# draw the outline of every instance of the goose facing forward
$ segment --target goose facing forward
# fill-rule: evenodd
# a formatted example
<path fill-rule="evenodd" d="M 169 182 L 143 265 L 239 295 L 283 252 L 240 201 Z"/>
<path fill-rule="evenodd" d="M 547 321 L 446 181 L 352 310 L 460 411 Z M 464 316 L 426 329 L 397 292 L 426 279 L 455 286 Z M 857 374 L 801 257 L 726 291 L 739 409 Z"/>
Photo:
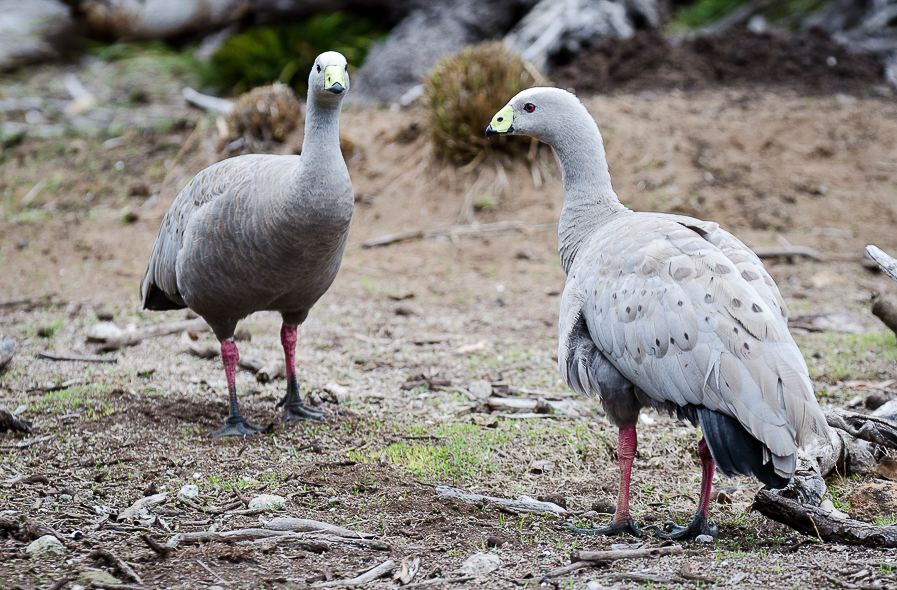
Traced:
<path fill-rule="evenodd" d="M 249 424 L 239 412 L 234 375 L 239 356 L 233 337 L 238 321 L 255 311 L 270 310 L 282 313 L 281 339 L 286 361 L 287 393 L 277 406 L 284 405 L 283 421 L 325 418 L 300 402 L 295 372 L 295 352 L 298 325 L 305 320 L 311 308 L 331 285 L 340 266 L 355 203 L 349 174 L 339 146 L 339 119 L 341 103 L 350 86 L 344 56 L 336 52 L 319 54 L 309 76 L 305 132 L 301 156 L 244 155 L 219 162 L 201 171 L 179 194 L 164 218 L 141 284 L 144 309 L 163 310 L 189 307 L 208 322 L 221 344 L 221 353 L 229 389 L 229 415 L 224 426 L 209 436 L 248 435 L 263 429 Z"/>
<path fill-rule="evenodd" d="M 619 428 L 617 455 L 622 479 L 615 514 L 608 527 L 575 530 L 591 534 L 641 533 L 629 512 L 630 473 L 638 442 L 635 427 L 641 407 L 653 407 L 700 426 L 703 436 L 696 449 L 703 469 L 698 513 L 686 528 L 667 522 L 662 537 L 681 538 L 718 533 L 708 514 L 709 496 L 715 465 L 724 475 L 751 474 L 770 487 L 783 488 L 794 474 L 798 447 L 826 430 L 826 422 L 814 396 L 805 361 L 787 329 L 787 308 L 776 286 L 755 254 L 735 237 L 712 223 L 684 216 L 632 211 L 622 205 L 613 191 L 600 132 L 593 118 L 575 96 L 557 88 L 533 88 L 517 94 L 492 120 L 486 134 L 516 134 L 534 137 L 554 147 L 562 168 L 564 200 L 559 226 L 559 254 L 567 277 L 559 314 L 559 369 L 566 384 L 578 393 L 599 396 L 610 420 Z"/>

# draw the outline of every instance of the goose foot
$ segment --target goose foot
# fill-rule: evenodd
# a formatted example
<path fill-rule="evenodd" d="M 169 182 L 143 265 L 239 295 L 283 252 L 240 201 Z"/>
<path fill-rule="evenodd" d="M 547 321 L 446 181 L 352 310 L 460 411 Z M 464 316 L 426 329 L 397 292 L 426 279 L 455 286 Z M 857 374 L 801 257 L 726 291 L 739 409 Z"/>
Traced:
<path fill-rule="evenodd" d="M 630 519 L 619 524 L 612 522 L 608 525 L 602 527 L 584 528 L 578 528 L 571 525 L 567 525 L 567 529 L 578 534 L 589 535 L 615 536 L 623 534 L 628 534 L 638 538 L 642 537 L 642 533 L 637 524 L 634 520 Z"/>
<path fill-rule="evenodd" d="M 309 408 L 297 400 L 296 402 L 284 405 L 283 422 L 293 422 L 305 420 L 315 420 L 325 422 L 326 418 L 324 414 Z"/>
<path fill-rule="evenodd" d="M 646 528 L 654 531 L 659 538 L 675 540 L 693 539 L 700 535 L 708 535 L 716 539 L 718 535 L 718 528 L 716 524 L 708 520 L 702 512 L 698 512 L 689 525 L 684 527 L 678 525 L 672 521 L 665 521 L 662 532 L 659 526 L 655 525 Z"/>
<path fill-rule="evenodd" d="M 249 424 L 243 416 L 231 416 L 226 421 L 223 427 L 208 434 L 209 437 L 240 436 L 246 436 L 255 434 L 263 431 L 263 428 Z"/>

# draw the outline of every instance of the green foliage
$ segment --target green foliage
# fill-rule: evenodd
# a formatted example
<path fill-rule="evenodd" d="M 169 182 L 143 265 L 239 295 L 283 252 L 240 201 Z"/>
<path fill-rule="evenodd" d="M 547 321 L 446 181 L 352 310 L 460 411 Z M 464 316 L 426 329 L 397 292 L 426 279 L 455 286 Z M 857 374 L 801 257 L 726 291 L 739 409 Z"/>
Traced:
<path fill-rule="evenodd" d="M 699 0 L 696 2 L 680 7 L 675 10 L 673 17 L 673 23 L 688 28 L 697 28 L 717 19 L 729 12 L 745 1 L 743 0 Z"/>
<path fill-rule="evenodd" d="M 277 82 L 292 86 L 300 95 L 307 91 L 307 78 L 316 57 L 322 52 L 332 50 L 343 54 L 351 66 L 357 67 L 362 63 L 372 42 L 383 34 L 372 24 L 339 12 L 327 14 L 319 14 L 304 22 L 255 28 L 233 36 L 224 42 L 208 63 L 199 70 L 203 84 L 238 93 L 243 93 L 255 87 Z"/>
<path fill-rule="evenodd" d="M 460 52 L 447 56 L 425 79 L 424 101 L 429 113 L 429 129 L 436 151 L 457 163 L 469 162 L 486 148 L 511 152 L 527 146 L 528 142 L 519 138 L 497 137 L 487 142 L 484 133 L 494 114 L 520 91 L 534 85 L 534 79 L 519 56 L 505 48 L 500 41 L 465 48 Z"/>

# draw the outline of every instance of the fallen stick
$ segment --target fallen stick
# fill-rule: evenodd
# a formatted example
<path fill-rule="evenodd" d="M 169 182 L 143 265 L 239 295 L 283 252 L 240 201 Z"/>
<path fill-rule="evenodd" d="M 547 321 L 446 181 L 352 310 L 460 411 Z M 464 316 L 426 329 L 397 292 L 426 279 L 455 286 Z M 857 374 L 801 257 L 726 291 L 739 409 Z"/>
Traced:
<path fill-rule="evenodd" d="M 458 499 L 475 504 L 482 504 L 489 502 L 508 507 L 515 510 L 524 512 L 545 513 L 566 514 L 567 510 L 551 502 L 543 502 L 524 496 L 517 500 L 493 497 L 472 493 L 449 486 L 436 486 L 435 489 L 438 496 L 445 499 Z"/>
<path fill-rule="evenodd" d="M 117 350 L 121 348 L 135 345 L 144 340 L 182 332 L 203 332 L 210 329 L 207 323 L 201 318 L 146 326 L 131 332 L 124 332 L 122 335 L 105 339 L 97 339 L 100 343 L 96 349 L 101 352 Z"/>
<path fill-rule="evenodd" d="M 682 554 L 684 550 L 682 546 L 678 545 L 673 546 L 646 548 L 599 551 L 585 551 L 579 550 L 571 552 L 571 562 L 577 562 L 581 561 L 610 563 L 610 562 L 622 559 L 647 558 L 655 558 L 668 555 L 675 555 Z"/>
<path fill-rule="evenodd" d="M 123 560 L 115 554 L 108 550 L 104 549 L 95 549 L 87 555 L 92 559 L 105 559 L 123 576 L 138 584 L 143 584 L 142 578 Z"/>
<path fill-rule="evenodd" d="M 755 496 L 753 507 L 766 517 L 786 525 L 803 534 L 828 542 L 844 544 L 856 544 L 874 547 L 897 548 L 897 525 L 886 525 L 878 526 L 852 519 L 837 517 L 822 509 L 806 505 L 767 490 L 760 490 Z"/>
<path fill-rule="evenodd" d="M 196 558 L 197 563 L 216 578 L 220 582 L 223 584 L 228 585 L 231 583 L 225 580 L 202 561 Z"/>
<path fill-rule="evenodd" d="M 182 94 L 183 98 L 188 102 L 202 109 L 219 114 L 228 115 L 232 113 L 236 105 L 231 101 L 208 95 L 203 94 L 188 86 L 183 89 Z"/>
<path fill-rule="evenodd" d="M 375 535 L 360 532 L 323 522 L 314 520 L 289 517 L 276 517 L 265 523 L 265 529 L 273 531 L 310 532 L 325 532 L 334 534 L 341 537 L 354 538 L 371 538 Z"/>
<path fill-rule="evenodd" d="M 278 545 L 287 543 L 306 551 L 318 554 L 323 553 L 332 549 L 331 545 L 323 541 L 308 539 L 299 533 L 264 538 L 247 542 L 252 545 L 260 545 L 273 544 Z"/>
<path fill-rule="evenodd" d="M 378 566 L 352 579 L 335 580 L 321 583 L 313 584 L 313 587 L 334 587 L 362 585 L 377 579 L 391 572 L 395 567 L 395 562 L 391 559 L 384 562 Z"/>
<path fill-rule="evenodd" d="M 167 497 L 167 493 L 161 493 L 141 498 L 129 507 L 121 511 L 116 518 L 117 521 L 128 521 L 132 520 L 138 516 L 141 510 L 148 508 L 165 501 Z"/>
<path fill-rule="evenodd" d="M 803 256 L 812 260 L 821 260 L 821 256 L 818 251 L 808 247 L 800 246 L 774 246 L 770 247 L 756 247 L 752 248 L 755 254 L 760 258 L 790 257 L 795 256 Z"/>
<path fill-rule="evenodd" d="M 163 558 L 167 557 L 173 550 L 160 544 L 156 541 L 148 534 L 145 533 L 139 536 L 149 548 Z"/>
<path fill-rule="evenodd" d="M 490 397 L 485 400 L 485 403 L 497 409 L 500 408 L 525 409 L 535 410 L 541 401 L 555 411 L 571 417 L 582 418 L 582 416 L 571 407 L 571 401 L 540 400 L 525 398 L 512 398 Z"/>
<path fill-rule="evenodd" d="M 826 419 L 829 426 L 843 430 L 856 438 L 891 448 L 897 450 L 897 425 L 892 421 L 872 416 L 841 409 L 835 409 L 825 413 Z"/>
<path fill-rule="evenodd" d="M 69 582 L 73 581 L 74 578 L 67 577 L 63 577 L 49 587 L 48 590 L 61 590 L 68 585 Z"/>
<path fill-rule="evenodd" d="M 146 590 L 145 587 L 128 584 L 113 584 L 96 581 L 91 581 L 90 583 L 91 587 L 101 590 Z"/>
<path fill-rule="evenodd" d="M 114 356 L 110 357 L 92 355 L 62 354 L 45 351 L 39 351 L 37 357 L 53 361 L 74 361 L 85 362 L 108 363 L 116 363 L 118 359 Z"/>
<path fill-rule="evenodd" d="M 550 571 L 542 576 L 539 583 L 542 585 L 552 578 L 554 578 L 562 576 L 586 567 L 595 567 L 604 565 L 603 562 L 578 561 Z"/>
<path fill-rule="evenodd" d="M 409 589 L 432 586 L 440 584 L 463 583 L 476 579 L 472 576 L 463 576 L 465 577 L 447 578 L 435 578 L 415 583 L 409 584 L 403 587 L 405 589 Z"/>
<path fill-rule="evenodd" d="M 897 282 L 897 260 L 889 255 L 879 248 L 873 245 L 866 245 L 866 251 L 869 255 L 879 266 L 883 272 L 893 280 Z"/>
<path fill-rule="evenodd" d="M 889 328 L 897 334 L 897 297 L 888 293 L 875 293 L 872 297 L 872 313 L 877 317 Z"/>
<path fill-rule="evenodd" d="M 668 584 L 675 584 L 676 580 L 653 574 L 647 574 L 635 572 L 629 572 L 627 573 L 621 573 L 609 574 L 603 577 L 616 581 L 633 581 L 643 583 Z"/>
<path fill-rule="evenodd" d="M 0 309 L 15 307 L 24 306 L 29 310 L 39 307 L 48 307 L 54 305 L 54 302 L 48 296 L 43 298 L 17 298 L 0 300 Z"/>
<path fill-rule="evenodd" d="M 359 245 L 363 248 L 369 248 L 389 245 L 395 243 L 415 239 L 429 239 L 441 237 L 451 237 L 455 238 L 484 236 L 533 231 L 549 231 L 557 228 L 557 224 L 552 223 L 532 225 L 517 221 L 501 221 L 496 223 L 461 225 L 457 225 L 427 230 L 416 230 L 384 235 L 364 241 Z"/>

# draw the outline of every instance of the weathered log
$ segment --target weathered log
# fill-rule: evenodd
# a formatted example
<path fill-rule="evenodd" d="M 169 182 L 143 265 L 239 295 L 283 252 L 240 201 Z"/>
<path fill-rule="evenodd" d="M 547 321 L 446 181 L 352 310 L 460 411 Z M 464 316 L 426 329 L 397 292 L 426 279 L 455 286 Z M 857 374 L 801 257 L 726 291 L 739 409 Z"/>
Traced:
<path fill-rule="evenodd" d="M 820 508 L 806 505 L 769 490 L 760 490 L 754 499 L 753 508 L 765 516 L 792 528 L 808 536 L 815 537 L 827 542 L 840 543 L 851 543 L 869 546 L 890 548 L 897 547 L 897 525 L 878 526 L 855 520 L 836 516 Z"/>
<path fill-rule="evenodd" d="M 622 559 L 651 558 L 655 558 L 668 555 L 675 555 L 683 553 L 683 547 L 679 545 L 674 545 L 663 547 L 653 547 L 634 549 L 630 549 L 599 551 L 591 551 L 577 550 L 572 552 L 570 558 L 572 563 L 582 561 L 607 563 Z"/>
<path fill-rule="evenodd" d="M 859 439 L 888 447 L 897 449 L 897 423 L 881 418 L 840 409 L 826 412 L 827 423 L 832 427 L 840 429 Z"/>
<path fill-rule="evenodd" d="M 354 578 L 337 580 L 315 584 L 311 587 L 320 588 L 350 586 L 358 586 L 366 584 L 390 573 L 395 567 L 395 562 L 392 560 L 387 560 L 381 564 Z"/>
<path fill-rule="evenodd" d="M 872 298 L 872 313 L 877 317 L 890 329 L 897 334 L 897 297 L 887 293 L 875 293 Z"/>

